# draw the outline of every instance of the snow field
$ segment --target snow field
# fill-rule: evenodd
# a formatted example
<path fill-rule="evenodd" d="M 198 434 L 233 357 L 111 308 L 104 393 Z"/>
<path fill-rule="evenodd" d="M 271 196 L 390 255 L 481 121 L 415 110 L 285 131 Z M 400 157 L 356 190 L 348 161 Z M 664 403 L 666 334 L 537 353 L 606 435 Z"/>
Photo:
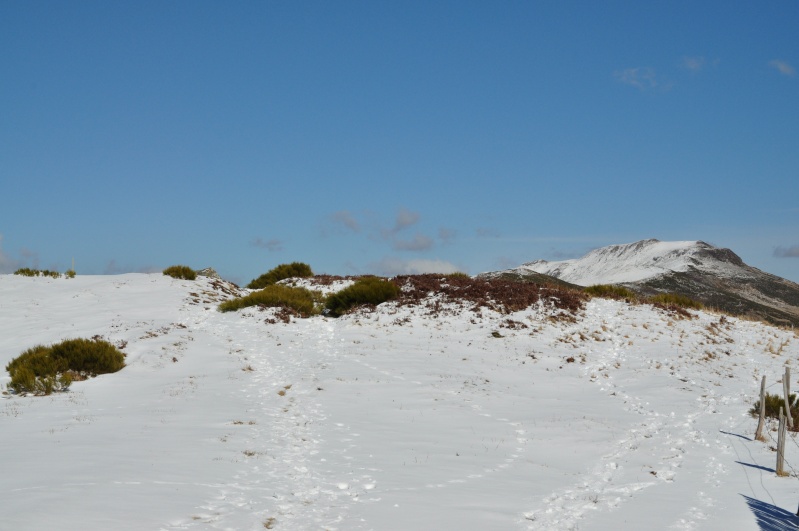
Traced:
<path fill-rule="evenodd" d="M 679 319 L 652 308 L 594 298 L 575 322 L 551 321 L 540 307 L 504 317 L 484 309 L 480 317 L 461 309 L 432 318 L 411 307 L 380 306 L 376 312 L 360 312 L 334 320 L 322 317 L 265 325 L 270 311 L 215 312 L 216 302 L 226 297 L 203 278 L 191 283 L 157 275 L 128 275 L 69 279 L 0 277 L 0 361 L 3 365 L 34 344 L 99 334 L 111 342 L 126 342 L 127 367 L 120 372 L 73 384 L 71 391 L 42 398 L 6 396 L 0 402 L 0 442 L 4 465 L 0 479 L 0 514 L 13 529 L 320 529 L 757 529 L 766 518 L 789 520 L 799 500 L 796 477 L 776 478 L 770 445 L 751 441 L 756 421 L 747 414 L 758 393 L 760 376 L 766 373 L 771 392 L 778 392 L 784 363 L 796 363 L 799 340 L 792 332 L 702 312 L 694 320 Z M 799 469 L 799 448 L 792 436 L 787 445 L 787 463 Z M 500 326 L 508 317 L 528 328 Z"/>

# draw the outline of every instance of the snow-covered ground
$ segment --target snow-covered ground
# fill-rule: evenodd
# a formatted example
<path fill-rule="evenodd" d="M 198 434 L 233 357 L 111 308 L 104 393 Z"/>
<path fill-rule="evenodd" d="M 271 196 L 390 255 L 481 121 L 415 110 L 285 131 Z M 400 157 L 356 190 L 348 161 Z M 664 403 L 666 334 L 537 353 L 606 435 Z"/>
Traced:
<path fill-rule="evenodd" d="M 3 395 L 0 401 L 0 528 L 19 530 L 339 529 L 343 530 L 474 529 L 688 529 L 785 530 L 797 526 L 799 445 L 793 435 L 786 444 L 790 477 L 776 478 L 774 444 L 752 441 L 756 420 L 747 415 L 765 373 L 771 393 L 780 391 L 784 364 L 796 365 L 799 339 L 794 332 L 699 311 L 695 319 L 682 319 L 653 308 L 594 298 L 574 322 L 550 319 L 539 307 L 510 315 L 462 310 L 429 315 L 421 308 L 381 305 L 376 312 L 360 312 L 337 319 L 321 317 L 268 324 L 271 311 L 216 312 L 216 302 L 228 297 L 203 276 L 192 283 L 158 275 L 130 274 L 53 279 L 0 275 L 0 364 L 4 365 L 27 348 L 68 338 L 100 336 L 125 348 L 127 365 L 122 371 L 73 384 L 69 392 L 42 397 Z"/>

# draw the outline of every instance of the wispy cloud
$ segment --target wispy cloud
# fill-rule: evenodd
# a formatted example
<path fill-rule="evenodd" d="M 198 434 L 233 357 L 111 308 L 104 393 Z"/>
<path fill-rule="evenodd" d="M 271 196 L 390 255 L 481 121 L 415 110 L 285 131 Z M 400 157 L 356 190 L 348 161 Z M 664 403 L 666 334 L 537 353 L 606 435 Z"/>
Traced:
<path fill-rule="evenodd" d="M 450 229 L 445 227 L 441 227 L 438 232 L 438 236 L 443 245 L 447 245 L 452 243 L 457 237 L 457 233 L 454 229 Z"/>
<path fill-rule="evenodd" d="M 768 62 L 769 66 L 779 71 L 781 74 L 792 77 L 796 75 L 796 70 L 793 66 L 786 62 L 778 59 L 774 59 Z"/>
<path fill-rule="evenodd" d="M 683 68 L 696 72 L 703 70 L 706 64 L 706 59 L 702 56 L 684 56 L 682 62 Z"/>
<path fill-rule="evenodd" d="M 392 246 L 395 250 L 406 251 L 422 251 L 431 249 L 434 244 L 434 240 L 420 233 L 418 233 L 410 240 L 402 240 L 396 239 L 392 241 Z"/>
<path fill-rule="evenodd" d="M 258 248 L 264 249 L 270 252 L 274 252 L 283 250 L 283 241 L 276 239 L 264 240 L 259 237 L 250 242 L 251 245 Z"/>
<path fill-rule="evenodd" d="M 793 245 L 795 246 L 786 247 L 778 246 L 774 250 L 773 256 L 780 258 L 799 258 L 799 245 Z"/>
<path fill-rule="evenodd" d="M 378 262 L 370 265 L 370 269 L 376 273 L 383 276 L 406 275 L 414 274 L 435 273 L 447 274 L 461 271 L 458 267 L 451 263 L 443 260 L 431 260 L 427 259 L 405 260 L 394 257 L 388 257 Z"/>
<path fill-rule="evenodd" d="M 10 273 L 17 269 L 18 269 L 18 262 L 7 255 L 3 252 L 2 245 L 3 236 L 4 235 L 0 234 L 0 273 Z"/>
<path fill-rule="evenodd" d="M 359 223 L 352 213 L 346 210 L 343 210 L 332 213 L 329 220 L 335 225 L 345 228 L 353 232 L 360 232 L 360 225 Z"/>
<path fill-rule="evenodd" d="M 620 82 L 637 88 L 643 90 L 653 89 L 660 86 L 655 70 L 649 67 L 639 67 L 635 68 L 630 68 L 620 71 L 615 72 L 615 76 Z"/>
<path fill-rule="evenodd" d="M 103 271 L 103 275 L 112 275 L 128 273 L 157 273 L 163 271 L 164 268 L 150 265 L 136 267 L 124 266 L 119 265 L 115 259 L 111 259 L 106 265 Z"/>
<path fill-rule="evenodd" d="M 421 218 L 420 214 L 402 207 L 398 212 L 394 223 L 390 228 L 386 228 L 384 224 L 379 230 L 380 238 L 386 241 L 392 241 L 401 231 L 418 223 Z M 378 223 L 378 226 L 383 224 Z"/>
<path fill-rule="evenodd" d="M 493 228 L 485 227 L 481 227 L 476 229 L 476 233 L 478 237 L 483 238 L 500 238 L 501 236 L 500 232 Z"/>
<path fill-rule="evenodd" d="M 30 267 L 35 268 L 33 269 L 39 268 L 39 256 L 38 252 L 23 247 L 20 251 L 20 255 L 25 263 Z"/>
<path fill-rule="evenodd" d="M 394 227 L 390 231 L 396 233 L 417 223 L 420 218 L 420 213 L 401 208 L 397 215 Z"/>

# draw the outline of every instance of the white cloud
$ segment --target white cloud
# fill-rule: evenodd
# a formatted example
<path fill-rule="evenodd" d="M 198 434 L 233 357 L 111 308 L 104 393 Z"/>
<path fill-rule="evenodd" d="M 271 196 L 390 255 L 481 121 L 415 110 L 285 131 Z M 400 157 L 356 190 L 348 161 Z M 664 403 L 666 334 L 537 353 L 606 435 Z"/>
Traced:
<path fill-rule="evenodd" d="M 792 77 L 796 75 L 796 71 L 794 67 L 788 63 L 781 60 L 776 59 L 769 61 L 768 65 L 777 70 L 784 75 Z"/>
<path fill-rule="evenodd" d="M 399 258 L 392 257 L 388 257 L 378 262 L 370 265 L 370 269 L 383 276 L 405 275 L 431 273 L 437 273 L 446 274 L 461 271 L 458 267 L 449 262 L 441 260 L 418 259 L 416 260 L 403 260 Z"/>

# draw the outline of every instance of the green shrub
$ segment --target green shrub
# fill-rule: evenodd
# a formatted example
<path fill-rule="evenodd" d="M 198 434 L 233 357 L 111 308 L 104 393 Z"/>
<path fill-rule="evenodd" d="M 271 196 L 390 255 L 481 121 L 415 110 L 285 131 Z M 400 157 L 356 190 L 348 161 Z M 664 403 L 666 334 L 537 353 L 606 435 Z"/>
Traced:
<path fill-rule="evenodd" d="M 177 279 L 194 280 L 196 279 L 196 272 L 191 268 L 187 266 L 183 265 L 174 265 L 167 268 L 163 271 L 163 274 Z"/>
<path fill-rule="evenodd" d="M 124 356 L 115 346 L 103 340 L 72 339 L 50 346 L 38 345 L 27 350 L 8 364 L 6 368 L 12 378 L 9 387 L 18 393 L 26 392 L 38 395 L 48 395 L 55 391 L 67 389 L 75 377 L 82 378 L 120 371 L 124 366 Z"/>
<path fill-rule="evenodd" d="M 618 300 L 628 300 L 632 301 L 637 299 L 637 295 L 632 291 L 622 286 L 606 284 L 601 284 L 599 285 L 593 285 L 585 288 L 584 291 L 588 294 L 594 297 L 617 299 Z"/>
<path fill-rule="evenodd" d="M 313 276 L 313 273 L 309 265 L 301 262 L 292 262 L 292 263 L 279 265 L 250 282 L 246 287 L 250 289 L 260 289 L 288 278 L 300 277 L 301 278 Z"/>
<path fill-rule="evenodd" d="M 765 401 L 766 403 L 765 414 L 767 418 L 771 418 L 778 419 L 781 407 L 784 411 L 785 403 L 782 395 L 766 393 Z M 797 396 L 794 394 L 789 394 L 789 405 L 794 422 L 794 426 L 799 426 L 799 405 L 796 400 Z M 754 417 L 758 417 L 760 413 L 760 401 L 759 398 L 749 412 Z"/>
<path fill-rule="evenodd" d="M 28 268 L 20 268 L 13 273 L 16 275 L 26 276 L 30 277 L 47 276 L 54 278 L 58 278 L 62 275 L 56 271 L 44 270 L 40 270 Z"/>
<path fill-rule="evenodd" d="M 446 274 L 445 277 L 451 279 L 471 279 L 471 276 L 463 272 L 454 272 L 452 273 Z"/>
<path fill-rule="evenodd" d="M 355 306 L 365 304 L 377 305 L 400 296 L 400 290 L 395 284 L 389 281 L 372 276 L 359 279 L 352 285 L 338 292 L 331 295 L 327 298 L 325 306 L 331 316 L 337 317 L 342 315 Z"/>
<path fill-rule="evenodd" d="M 65 272 L 65 276 L 70 279 L 75 277 L 76 275 L 76 273 L 74 269 L 70 269 Z"/>
<path fill-rule="evenodd" d="M 704 307 L 702 303 L 694 300 L 686 296 L 674 293 L 662 293 L 649 298 L 648 302 L 655 304 L 661 304 L 667 306 L 676 306 L 684 308 L 701 309 Z"/>
<path fill-rule="evenodd" d="M 218 308 L 221 312 L 235 311 L 246 307 L 255 306 L 287 308 L 291 308 L 304 317 L 319 313 L 316 303 L 319 299 L 319 295 L 307 289 L 280 285 L 269 285 L 263 289 L 242 297 L 226 301 L 220 304 Z"/>

